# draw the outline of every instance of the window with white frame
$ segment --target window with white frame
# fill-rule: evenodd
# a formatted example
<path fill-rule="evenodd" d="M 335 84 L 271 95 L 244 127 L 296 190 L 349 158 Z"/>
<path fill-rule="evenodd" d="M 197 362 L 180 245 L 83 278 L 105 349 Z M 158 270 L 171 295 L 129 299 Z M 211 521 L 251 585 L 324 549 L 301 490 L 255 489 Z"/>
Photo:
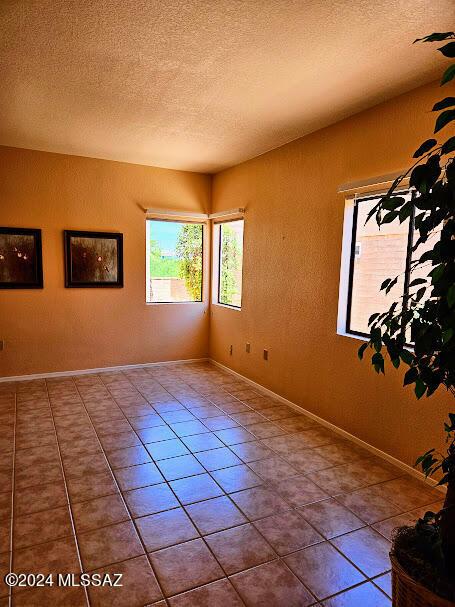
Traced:
<path fill-rule="evenodd" d="M 346 200 L 343 242 L 343 248 L 340 281 L 340 295 L 338 315 L 338 332 L 367 338 L 370 333 L 368 321 L 373 312 L 386 312 L 392 303 L 410 295 L 409 285 L 412 280 L 426 276 L 425 270 L 413 271 L 411 276 L 411 263 L 422 255 L 425 250 L 433 247 L 435 238 L 440 238 L 438 230 L 425 244 L 420 245 L 417 250 L 413 252 L 413 246 L 419 236 L 414 227 L 414 219 L 413 214 L 401 223 L 396 221 L 378 226 L 374 217 L 366 223 L 369 211 L 376 205 L 382 194 L 370 195 Z M 380 288 L 385 279 L 398 276 L 398 280 L 387 294 Z M 408 190 L 399 194 L 410 200 L 411 194 Z"/>
<path fill-rule="evenodd" d="M 239 309 L 241 308 L 242 296 L 243 247 L 244 227 L 244 219 L 237 219 L 213 224 L 213 274 L 212 278 L 213 288 L 213 302 L 219 304 Z"/>
<path fill-rule="evenodd" d="M 146 223 L 146 299 L 147 303 L 173 303 L 202 302 L 203 274 L 204 226 L 202 223 L 148 219 Z"/>

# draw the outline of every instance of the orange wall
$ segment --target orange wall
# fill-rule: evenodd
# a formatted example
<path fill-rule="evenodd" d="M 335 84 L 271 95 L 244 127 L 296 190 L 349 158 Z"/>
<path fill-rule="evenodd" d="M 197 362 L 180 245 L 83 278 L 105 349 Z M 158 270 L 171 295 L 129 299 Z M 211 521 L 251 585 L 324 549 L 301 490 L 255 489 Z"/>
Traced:
<path fill-rule="evenodd" d="M 434 118 L 428 111 L 442 92 L 434 85 L 428 85 L 215 175 L 212 189 L 212 212 L 239 206 L 246 206 L 243 290 L 243 306 L 240 312 L 216 306 L 211 306 L 210 353 L 213 358 L 405 462 L 412 463 L 419 452 L 441 442 L 443 420 L 449 408 L 449 397 L 442 390 L 429 400 L 416 401 L 410 389 L 402 390 L 402 374 L 388 368 L 385 377 L 377 377 L 367 362 L 359 363 L 356 353 L 361 341 L 336 334 L 338 293 L 344 200 L 336 191 L 341 184 L 394 172 L 407 166 L 411 155 L 421 141 L 431 135 Z M 269 362 L 262 361 L 262 348 L 269 348 Z M 245 352 L 246 341 L 251 342 L 251 355 Z M 234 345 L 234 354 L 229 356 L 229 344 Z"/>
<path fill-rule="evenodd" d="M 206 304 L 145 305 L 145 216 L 138 206 L 180 209 L 186 211 L 207 212 L 210 204 L 210 177 L 204 175 L 115 162 L 11 148 L 0 147 L 0 226 L 42 228 L 43 243 L 44 290 L 0 290 L 0 339 L 6 340 L 6 349 L 0 353 L 0 376 L 15 375 L 201 357 L 208 355 L 208 316 Z M 124 289 L 64 289 L 63 229 L 81 229 L 99 231 L 118 231 L 124 234 Z"/>
<path fill-rule="evenodd" d="M 386 377 L 377 377 L 366 362 L 359 364 L 356 354 L 360 341 L 335 334 L 344 198 L 336 193 L 339 184 L 392 172 L 407 165 L 410 154 L 431 131 L 433 117 L 427 111 L 441 94 L 435 85 L 426 86 L 216 175 L 213 179 L 212 210 L 216 211 L 241 206 L 246 206 L 243 307 L 240 312 L 212 305 L 210 327 L 210 356 L 409 464 L 424 448 L 440 443 L 442 422 L 451 401 L 442 391 L 428 400 L 416 402 L 410 390 L 402 390 L 402 376 L 388 368 Z M 44 290 L 29 291 L 0 291 L 0 339 L 6 340 L 6 349 L 0 353 L 0 376 L 201 357 L 207 354 L 209 335 L 207 304 L 145 305 L 145 225 L 139 205 L 195 211 L 210 210 L 210 176 L 93 159 L 0 147 L 0 226 L 39 227 L 43 230 Z M 64 289 L 62 230 L 66 228 L 124 232 L 125 287 L 121 289 Z M 262 361 L 262 348 L 269 348 L 269 362 Z M 252 342 L 251 354 L 245 354 L 245 341 Z M 233 357 L 227 353 L 230 343 L 235 347 Z"/>

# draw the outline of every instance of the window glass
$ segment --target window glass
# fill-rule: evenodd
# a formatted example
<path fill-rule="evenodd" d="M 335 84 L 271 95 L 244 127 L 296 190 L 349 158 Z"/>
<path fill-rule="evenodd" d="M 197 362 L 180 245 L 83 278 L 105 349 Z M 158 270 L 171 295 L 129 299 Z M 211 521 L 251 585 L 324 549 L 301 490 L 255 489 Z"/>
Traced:
<path fill-rule="evenodd" d="M 435 246 L 436 242 L 440 240 L 443 225 L 441 223 L 439 227 L 433 231 L 426 242 L 420 243 L 412 254 L 412 260 L 413 264 L 420 259 L 421 256 L 426 252 L 430 250 Z M 415 269 L 414 268 L 410 274 L 410 282 L 419 278 L 427 278 L 428 274 L 433 268 L 431 261 L 428 261 Z M 429 297 L 432 289 L 431 286 L 426 290 L 425 294 L 420 301 L 422 303 Z M 415 245 L 419 238 L 419 231 L 414 229 L 413 241 Z M 421 285 L 417 285 L 410 288 L 410 294 L 415 293 L 423 286 Z"/>
<path fill-rule="evenodd" d="M 365 225 L 366 220 L 369 212 L 379 200 L 379 197 L 357 200 L 354 215 L 353 237 L 354 241 L 353 254 L 351 258 L 350 297 L 348 307 L 348 314 L 347 331 L 363 335 L 369 335 L 368 319 L 374 312 L 386 312 L 392 303 L 400 298 L 404 294 L 404 289 L 409 227 L 409 219 L 401 224 L 397 221 L 383 225 L 379 228 L 374 217 Z M 380 292 L 380 287 L 384 280 L 400 275 L 396 285 L 386 295 L 384 290 Z"/>
<path fill-rule="evenodd" d="M 147 290 L 147 302 L 156 303 L 189 302 L 197 302 L 202 301 L 203 255 L 203 224 L 187 223 L 173 221 L 147 220 L 147 251 L 148 257 Z"/>
<path fill-rule="evenodd" d="M 219 256 L 218 287 L 218 302 L 222 304 L 241 308 L 242 290 L 243 246 L 244 219 L 226 222 L 219 224 Z"/>

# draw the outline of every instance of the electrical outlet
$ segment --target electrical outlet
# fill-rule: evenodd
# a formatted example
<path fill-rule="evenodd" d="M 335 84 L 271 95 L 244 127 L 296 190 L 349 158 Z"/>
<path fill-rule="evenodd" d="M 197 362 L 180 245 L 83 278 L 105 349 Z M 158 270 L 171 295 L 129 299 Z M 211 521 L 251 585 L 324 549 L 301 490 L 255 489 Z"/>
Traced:
<path fill-rule="evenodd" d="M 0 351 L 2 351 L 6 348 L 6 344 L 5 340 L 1 339 L 3 340 L 0 340 Z"/>
<path fill-rule="evenodd" d="M 267 361 L 268 359 L 268 351 L 269 350 L 265 349 L 263 351 L 263 359 Z"/>
<path fill-rule="evenodd" d="M 233 353 L 233 345 L 230 345 L 230 349 L 229 352 L 231 356 Z"/>
<path fill-rule="evenodd" d="M 246 345 L 246 352 L 249 353 L 250 353 L 250 350 L 251 346 L 249 342 L 247 342 Z"/>

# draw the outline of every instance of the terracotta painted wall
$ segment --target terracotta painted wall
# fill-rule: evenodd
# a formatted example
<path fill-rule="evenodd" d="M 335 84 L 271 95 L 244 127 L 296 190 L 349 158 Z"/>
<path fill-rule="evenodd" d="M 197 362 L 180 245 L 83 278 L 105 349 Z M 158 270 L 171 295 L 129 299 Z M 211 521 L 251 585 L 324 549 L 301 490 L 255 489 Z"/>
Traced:
<path fill-rule="evenodd" d="M 44 290 L 0 290 L 0 339 L 6 340 L 6 349 L 0 353 L 0 376 L 4 376 L 202 357 L 207 355 L 208 339 L 208 316 L 206 304 L 145 305 L 145 216 L 138 206 L 180 209 L 184 211 L 208 212 L 210 202 L 210 177 L 204 175 L 87 158 L 0 147 L 0 226 L 41 228 L 43 239 Z M 123 289 L 64 289 L 63 229 L 78 229 L 122 232 L 124 236 L 124 263 L 125 285 Z"/>
<path fill-rule="evenodd" d="M 213 180 L 212 212 L 239 206 L 246 206 L 243 290 L 243 306 L 240 312 L 216 306 L 211 309 L 210 353 L 213 358 L 405 462 L 412 463 L 416 455 L 427 448 L 441 443 L 442 422 L 449 408 L 449 396 L 441 391 L 430 400 L 416 401 L 411 391 L 402 389 L 402 375 L 388 368 L 386 377 L 377 377 L 367 363 L 359 363 L 356 353 L 361 341 L 336 334 L 339 275 L 344 203 L 344 197 L 337 194 L 337 188 L 344 183 L 383 175 L 404 168 L 418 144 L 432 132 L 433 118 L 428 111 L 441 93 L 436 84 L 421 88 L 216 175 Z M 262 348 L 269 348 L 269 362 L 262 361 Z M 245 344 L 251 342 L 251 354 L 245 354 Z M 234 346 L 233 356 L 229 355 L 229 344 Z"/>

